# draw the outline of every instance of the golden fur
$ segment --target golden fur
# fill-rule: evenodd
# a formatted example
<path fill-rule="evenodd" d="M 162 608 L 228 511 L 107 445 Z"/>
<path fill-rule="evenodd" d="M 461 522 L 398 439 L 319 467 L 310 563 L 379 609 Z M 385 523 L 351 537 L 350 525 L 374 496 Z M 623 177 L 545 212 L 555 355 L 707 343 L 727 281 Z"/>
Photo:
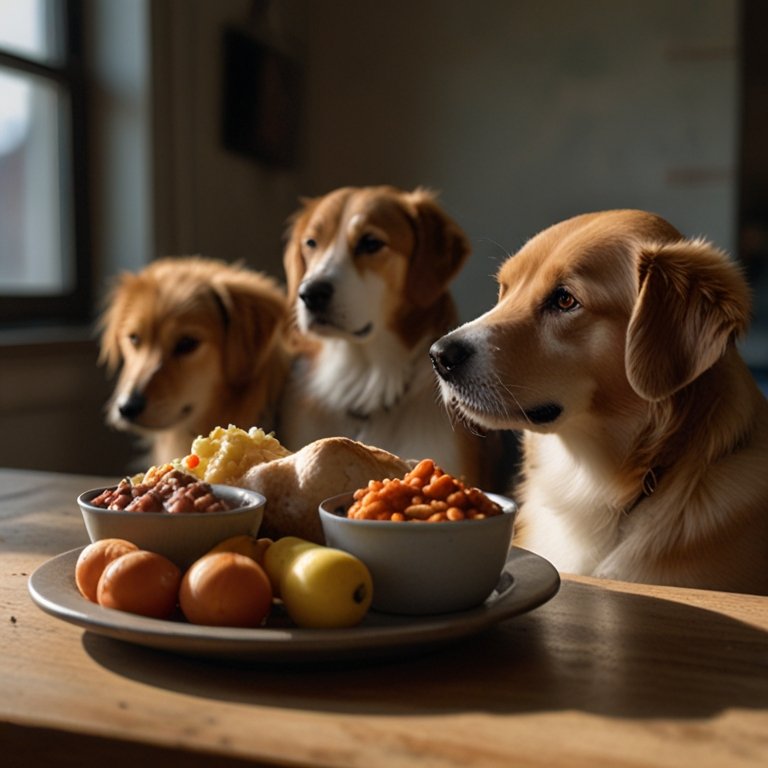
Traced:
<path fill-rule="evenodd" d="M 533 238 L 499 269 L 499 301 L 493 309 L 438 341 L 431 350 L 447 403 L 485 427 L 523 429 L 524 453 L 523 480 L 516 493 L 521 504 L 518 543 L 548 557 L 560 570 L 618 579 L 768 594 L 768 404 L 738 352 L 735 339 L 747 329 L 750 307 L 747 285 L 737 267 L 721 252 L 703 240 L 686 240 L 665 220 L 644 212 L 626 210 L 583 215 L 555 225 Z"/>
<path fill-rule="evenodd" d="M 289 314 L 284 293 L 270 277 L 237 266 L 199 257 L 157 259 L 137 274 L 122 274 L 110 294 L 101 321 L 101 359 L 111 373 L 121 369 L 108 409 L 108 422 L 116 427 L 138 433 L 149 440 L 154 464 L 187 454 L 193 439 L 219 425 L 256 426 L 271 429 L 279 394 L 290 364 L 290 351 L 284 340 Z"/>
<path fill-rule="evenodd" d="M 473 480 L 481 480 L 480 469 L 490 465 L 480 459 L 480 449 L 490 448 L 493 442 L 470 434 L 460 425 L 452 426 L 439 397 L 427 352 L 430 344 L 457 323 L 457 314 L 448 286 L 468 258 L 470 247 L 464 234 L 426 190 L 405 191 L 383 186 L 338 189 L 324 196 L 306 201 L 291 223 L 284 259 L 289 299 L 295 311 L 298 327 L 307 344 L 291 375 L 279 427 L 280 440 L 294 451 L 322 437 L 343 436 L 376 446 L 407 459 L 434 458 L 445 470 Z"/>

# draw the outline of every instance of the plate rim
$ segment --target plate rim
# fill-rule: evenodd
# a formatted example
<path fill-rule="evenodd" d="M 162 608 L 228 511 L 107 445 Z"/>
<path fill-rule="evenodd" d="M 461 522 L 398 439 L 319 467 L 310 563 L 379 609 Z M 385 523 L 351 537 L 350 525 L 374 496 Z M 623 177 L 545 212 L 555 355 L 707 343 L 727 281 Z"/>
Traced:
<path fill-rule="evenodd" d="M 386 655 L 403 647 L 431 646 L 446 643 L 481 632 L 502 621 L 531 611 L 553 598 L 560 589 L 560 576 L 552 564 L 538 554 L 513 546 L 500 577 L 511 576 L 511 586 L 493 594 L 481 606 L 465 611 L 427 616 L 388 615 L 372 612 L 360 626 L 341 629 L 307 629 L 288 627 L 235 628 L 200 626 L 172 620 L 154 619 L 102 607 L 90 602 L 78 592 L 74 578 L 74 566 L 83 546 L 56 555 L 38 566 L 28 578 L 28 591 L 34 603 L 46 613 L 96 634 L 147 647 L 170 651 L 187 656 L 285 662 L 349 659 Z"/>

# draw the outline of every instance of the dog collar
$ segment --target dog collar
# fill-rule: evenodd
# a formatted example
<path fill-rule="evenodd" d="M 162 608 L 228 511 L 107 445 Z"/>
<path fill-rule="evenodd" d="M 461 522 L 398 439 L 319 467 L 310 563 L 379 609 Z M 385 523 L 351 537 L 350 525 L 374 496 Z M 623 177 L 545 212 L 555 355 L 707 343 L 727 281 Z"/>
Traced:
<path fill-rule="evenodd" d="M 408 392 L 410 388 L 410 381 L 404 386 L 403 390 L 393 402 L 392 404 L 380 406 L 373 410 L 368 412 L 351 408 L 346 411 L 348 417 L 357 421 L 369 421 L 373 415 L 377 413 L 389 413 L 393 408 L 397 406 L 402 399 Z"/>

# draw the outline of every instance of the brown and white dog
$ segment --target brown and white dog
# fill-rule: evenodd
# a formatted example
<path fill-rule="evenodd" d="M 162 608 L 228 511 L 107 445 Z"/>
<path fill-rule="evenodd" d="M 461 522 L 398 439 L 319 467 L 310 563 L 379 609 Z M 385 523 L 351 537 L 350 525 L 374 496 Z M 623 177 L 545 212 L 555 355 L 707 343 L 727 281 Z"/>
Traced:
<path fill-rule="evenodd" d="M 429 345 L 457 323 L 457 313 L 447 286 L 463 266 L 470 250 L 465 234 L 437 203 L 433 195 L 422 189 L 409 192 L 387 186 L 340 189 L 308 201 L 292 220 L 284 260 L 289 300 L 295 308 L 298 329 L 307 339 L 308 347 L 294 367 L 284 401 L 278 433 L 283 444 L 295 451 L 315 439 L 332 436 L 349 437 L 409 459 L 432 458 L 447 471 L 475 480 L 479 478 L 481 438 L 471 434 L 461 425 L 452 425 L 440 398 L 428 356 Z"/>
<path fill-rule="evenodd" d="M 768 405 L 738 352 L 734 339 L 747 328 L 750 306 L 748 289 L 737 267 L 720 251 L 701 239 L 686 240 L 668 222 L 646 212 L 623 210 L 577 216 L 541 232 L 502 265 L 498 275 L 499 297 L 496 307 L 441 339 L 430 350 L 446 402 L 486 428 L 524 429 L 523 480 L 518 493 L 521 508 L 519 544 L 548 558 L 562 571 L 626 580 L 768 594 Z"/>
<path fill-rule="evenodd" d="M 108 409 L 108 424 L 142 435 L 151 445 L 151 459 L 158 464 L 187 454 L 195 437 L 231 423 L 246 429 L 252 425 L 270 429 L 275 417 L 279 395 L 290 366 L 290 349 L 284 340 L 290 317 L 284 292 L 271 278 L 236 265 L 198 257 L 172 257 L 157 260 L 138 273 L 124 273 L 114 286 L 101 319 L 101 360 L 111 372 L 121 369 Z"/>

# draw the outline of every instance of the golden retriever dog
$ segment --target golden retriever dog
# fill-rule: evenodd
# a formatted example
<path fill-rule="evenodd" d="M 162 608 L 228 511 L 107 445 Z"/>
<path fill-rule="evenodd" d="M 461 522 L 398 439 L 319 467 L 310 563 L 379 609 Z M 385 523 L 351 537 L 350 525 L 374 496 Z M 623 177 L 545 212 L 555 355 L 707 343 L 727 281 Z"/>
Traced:
<path fill-rule="evenodd" d="M 702 239 L 686 239 L 664 219 L 642 211 L 619 210 L 577 216 L 539 233 L 503 264 L 498 273 L 499 295 L 496 307 L 437 341 L 430 351 L 446 403 L 487 428 L 522 429 L 524 455 L 521 486 L 516 491 L 521 507 L 518 543 L 546 557 L 562 571 L 623 580 L 768 594 L 768 405 L 737 349 L 736 340 L 747 328 L 750 311 L 749 291 L 740 272 L 726 255 Z"/>
<path fill-rule="evenodd" d="M 150 442 L 152 461 L 159 463 L 188 454 L 194 437 L 231 423 L 241 427 L 258 426 L 269 430 L 274 419 L 280 392 L 290 366 L 290 348 L 284 341 L 290 317 L 284 292 L 271 278 L 235 265 L 194 256 L 157 259 L 140 272 L 123 274 L 112 289 L 101 321 L 101 359 L 111 374 L 121 369 L 108 408 L 108 424 L 140 434 Z"/>
<path fill-rule="evenodd" d="M 480 479 L 482 439 L 458 425 L 453 426 L 439 395 L 428 355 L 430 344 L 457 324 L 457 313 L 448 286 L 466 261 L 471 249 L 463 232 L 426 190 L 404 191 L 388 186 L 339 189 L 306 202 L 292 220 L 284 256 L 288 298 L 295 310 L 297 326 L 307 343 L 289 378 L 278 431 L 282 443 L 294 450 L 322 437 L 344 436 L 375 446 L 407 459 L 433 458 L 443 469 L 474 481 Z"/>

